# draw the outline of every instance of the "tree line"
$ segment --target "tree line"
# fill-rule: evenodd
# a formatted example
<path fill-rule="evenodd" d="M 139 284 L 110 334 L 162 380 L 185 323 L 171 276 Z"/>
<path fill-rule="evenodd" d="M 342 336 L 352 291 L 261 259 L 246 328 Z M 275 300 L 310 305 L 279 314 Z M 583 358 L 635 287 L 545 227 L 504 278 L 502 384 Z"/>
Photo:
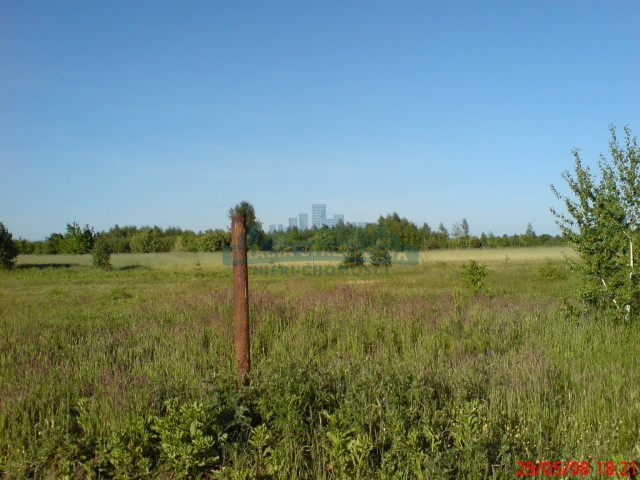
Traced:
<path fill-rule="evenodd" d="M 361 227 L 342 222 L 333 227 L 315 228 L 304 230 L 292 227 L 283 232 L 265 233 L 252 205 L 247 202 L 241 202 L 230 210 L 245 213 L 247 219 L 248 241 L 250 248 L 275 251 L 320 249 L 338 251 L 355 244 L 368 248 L 381 244 L 392 250 L 414 249 L 419 250 L 461 248 L 491 248 L 565 245 L 567 241 L 566 236 L 537 235 L 530 223 L 523 234 L 503 235 L 499 236 L 483 233 L 479 236 L 470 235 L 468 221 L 463 219 L 449 230 L 441 223 L 436 230 L 425 224 L 419 226 L 395 213 L 385 216 L 380 216 L 377 222 Z M 15 242 L 20 254 L 89 254 L 98 240 L 102 242 L 111 253 L 143 253 L 176 251 L 187 252 L 216 252 L 226 250 L 231 245 L 231 235 L 229 231 L 218 229 L 199 232 L 172 227 L 164 228 L 157 227 L 115 226 L 108 230 L 97 233 L 88 224 L 83 227 L 74 222 L 67 225 L 65 233 L 52 233 L 43 240 L 33 241 L 18 238 Z"/>

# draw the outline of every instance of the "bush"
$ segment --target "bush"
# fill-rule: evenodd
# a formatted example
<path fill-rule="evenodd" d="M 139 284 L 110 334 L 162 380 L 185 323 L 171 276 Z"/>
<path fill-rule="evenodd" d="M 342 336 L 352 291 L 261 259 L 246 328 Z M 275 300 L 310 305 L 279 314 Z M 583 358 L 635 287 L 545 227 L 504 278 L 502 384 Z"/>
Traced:
<path fill-rule="evenodd" d="M 144 228 L 133 235 L 130 242 L 130 248 L 132 253 L 149 253 L 158 251 L 158 233 L 154 230 L 150 228 Z"/>
<path fill-rule="evenodd" d="M 478 294 L 484 285 L 484 281 L 488 273 L 487 265 L 477 263 L 474 259 L 467 264 L 463 264 L 461 267 L 461 274 L 465 282 L 474 294 Z"/>
<path fill-rule="evenodd" d="M 110 260 L 111 255 L 112 251 L 111 248 L 105 239 L 99 237 L 96 241 L 92 253 L 92 263 L 95 267 L 100 268 L 104 270 L 111 270 L 112 266 Z"/>
<path fill-rule="evenodd" d="M 18 256 L 19 252 L 17 245 L 13 240 L 12 235 L 6 228 L 3 223 L 0 222 L 0 269 L 9 269 L 15 267 L 15 258 Z"/>
<path fill-rule="evenodd" d="M 339 267 L 348 268 L 362 266 L 364 263 L 363 250 L 358 244 L 354 243 L 345 247 L 344 252 L 344 257 Z"/>
<path fill-rule="evenodd" d="M 388 249 L 379 240 L 375 245 L 370 252 L 370 259 L 371 265 L 375 267 L 380 266 L 387 266 L 391 265 L 391 257 Z"/>
<path fill-rule="evenodd" d="M 538 272 L 541 277 L 548 280 L 562 280 L 567 278 L 566 272 L 564 271 L 549 258 L 546 259 L 544 263 L 538 267 Z"/>

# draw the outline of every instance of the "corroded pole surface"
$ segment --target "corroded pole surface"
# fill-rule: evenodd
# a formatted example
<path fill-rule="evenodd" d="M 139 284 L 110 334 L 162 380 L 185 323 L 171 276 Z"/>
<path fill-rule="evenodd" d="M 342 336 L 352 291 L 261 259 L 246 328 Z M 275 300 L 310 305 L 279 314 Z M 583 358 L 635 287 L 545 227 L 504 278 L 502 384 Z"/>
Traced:
<path fill-rule="evenodd" d="M 234 303 L 234 347 L 238 380 L 241 385 L 249 384 L 250 362 L 249 304 L 248 287 L 247 243 L 245 215 L 240 214 L 232 215 L 232 247 L 233 269 Z"/>

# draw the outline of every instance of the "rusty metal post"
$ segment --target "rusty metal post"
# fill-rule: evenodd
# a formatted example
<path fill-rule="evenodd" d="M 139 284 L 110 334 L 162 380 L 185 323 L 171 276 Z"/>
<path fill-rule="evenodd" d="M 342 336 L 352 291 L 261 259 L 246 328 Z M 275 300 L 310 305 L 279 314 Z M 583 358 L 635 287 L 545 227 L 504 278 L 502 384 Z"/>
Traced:
<path fill-rule="evenodd" d="M 234 301 L 234 346 L 237 372 L 239 384 L 245 386 L 249 384 L 250 362 L 249 304 L 248 291 L 247 239 L 245 215 L 236 213 L 232 218 L 232 247 L 233 269 Z"/>

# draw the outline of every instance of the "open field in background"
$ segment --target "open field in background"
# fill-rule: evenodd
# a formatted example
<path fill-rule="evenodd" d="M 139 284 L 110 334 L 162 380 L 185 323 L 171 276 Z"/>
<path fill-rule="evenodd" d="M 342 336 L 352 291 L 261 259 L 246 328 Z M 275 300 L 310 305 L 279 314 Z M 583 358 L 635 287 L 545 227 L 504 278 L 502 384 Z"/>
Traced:
<path fill-rule="evenodd" d="M 419 255 L 419 263 L 450 262 L 459 262 L 473 260 L 486 262 L 512 261 L 539 261 L 548 258 L 555 259 L 562 259 L 566 255 L 574 258 L 575 254 L 571 247 L 532 247 L 528 248 L 470 249 L 435 250 L 421 251 Z M 129 267 L 143 267 L 161 270 L 215 269 L 223 266 L 222 253 L 218 252 L 207 253 L 203 252 L 194 253 L 186 252 L 172 252 L 168 253 L 122 254 L 112 254 L 112 263 L 116 268 Z M 91 264 L 91 255 L 20 255 L 17 260 L 18 265 L 83 265 L 87 266 Z M 287 262 L 286 265 L 309 265 L 311 262 Z M 329 262 L 323 261 L 322 264 L 331 264 L 336 265 L 340 262 Z"/>
<path fill-rule="evenodd" d="M 540 275 L 541 259 L 561 256 L 561 249 L 507 250 L 495 250 L 496 258 L 476 256 L 486 251 L 471 251 L 464 259 L 447 250 L 427 257 L 427 265 L 391 268 L 389 274 L 359 278 L 339 276 L 294 277 L 250 275 L 253 386 L 239 393 L 233 383 L 231 268 L 167 271 L 162 259 L 202 254 L 141 254 L 128 264 L 147 267 L 102 272 L 86 266 L 25 268 L 0 273 L 0 478 L 440 479 L 513 479 L 520 461 L 640 461 L 640 383 L 639 329 L 632 325 L 609 324 L 592 316 L 568 319 L 562 311 L 562 297 L 572 297 L 572 277 L 557 260 L 558 278 Z M 471 257 L 489 263 L 488 292 L 474 298 L 463 286 L 457 262 Z M 35 264 L 34 257 L 21 257 L 21 264 Z"/>

